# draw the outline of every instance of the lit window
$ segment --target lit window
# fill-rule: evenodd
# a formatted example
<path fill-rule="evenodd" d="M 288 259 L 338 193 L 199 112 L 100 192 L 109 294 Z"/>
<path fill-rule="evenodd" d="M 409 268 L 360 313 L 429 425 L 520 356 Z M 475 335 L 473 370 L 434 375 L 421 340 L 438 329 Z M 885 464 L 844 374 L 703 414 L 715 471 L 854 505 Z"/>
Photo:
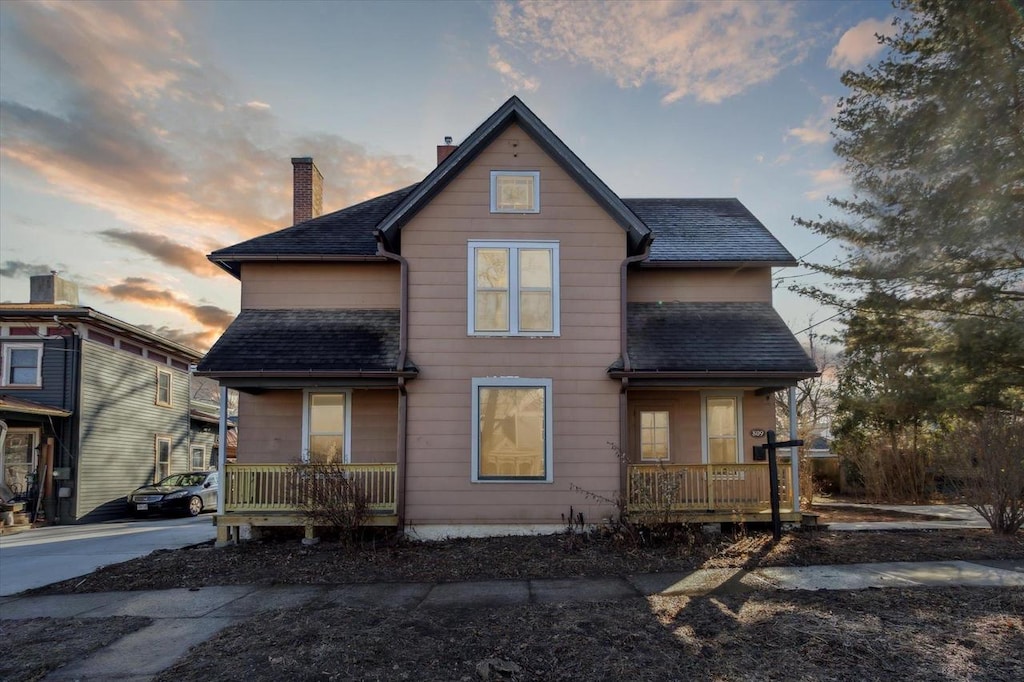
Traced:
<path fill-rule="evenodd" d="M 3 348 L 3 386 L 13 386 L 38 387 L 42 385 L 41 368 L 42 346 L 38 344 L 5 344 Z"/>
<path fill-rule="evenodd" d="M 472 414 L 473 426 L 472 447 L 473 451 L 472 478 L 473 482 L 552 482 L 552 438 L 551 379 L 490 378 L 473 380 Z"/>
<path fill-rule="evenodd" d="M 539 187 L 539 171 L 491 171 L 490 175 L 491 189 L 491 205 L 490 209 L 492 213 L 538 213 L 540 196 Z"/>
<path fill-rule="evenodd" d="M 172 376 L 170 371 L 157 369 L 157 376 L 156 404 L 162 406 L 171 406 L 172 388 Z"/>
<path fill-rule="evenodd" d="M 740 461 L 739 440 L 738 436 L 739 428 L 738 399 L 733 396 L 705 396 L 705 422 L 706 444 L 705 450 L 707 461 L 712 464 L 732 464 Z"/>
<path fill-rule="evenodd" d="M 170 437 L 161 436 L 157 436 L 155 440 L 155 460 L 154 481 L 159 481 L 171 474 L 171 457 L 172 449 Z"/>
<path fill-rule="evenodd" d="M 329 393 L 323 392 L 307 392 L 304 416 L 304 442 L 303 461 L 315 463 L 345 463 L 349 461 L 350 453 L 350 392 Z"/>
<path fill-rule="evenodd" d="M 669 411 L 640 411 L 640 443 L 641 459 L 650 461 L 663 460 L 669 459 L 670 452 L 669 445 Z"/>
<path fill-rule="evenodd" d="M 559 332 L 559 246 L 557 242 L 522 242 L 470 241 L 468 257 L 469 288 L 468 307 L 468 331 L 469 335 L 524 336 L 557 336 Z"/>

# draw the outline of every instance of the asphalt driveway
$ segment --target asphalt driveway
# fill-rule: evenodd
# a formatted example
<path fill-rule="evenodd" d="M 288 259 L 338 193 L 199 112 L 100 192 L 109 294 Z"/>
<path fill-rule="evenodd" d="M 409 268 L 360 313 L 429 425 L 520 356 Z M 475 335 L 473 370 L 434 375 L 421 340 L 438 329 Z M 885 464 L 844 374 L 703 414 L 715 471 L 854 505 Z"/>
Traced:
<path fill-rule="evenodd" d="M 174 549 L 214 539 L 215 533 L 211 515 L 206 514 L 193 518 L 182 518 L 134 520 L 121 520 L 97 524 L 51 526 L 0 537 L 0 596 L 7 596 L 32 588 L 90 573 L 102 566 L 146 555 L 157 549 Z"/>

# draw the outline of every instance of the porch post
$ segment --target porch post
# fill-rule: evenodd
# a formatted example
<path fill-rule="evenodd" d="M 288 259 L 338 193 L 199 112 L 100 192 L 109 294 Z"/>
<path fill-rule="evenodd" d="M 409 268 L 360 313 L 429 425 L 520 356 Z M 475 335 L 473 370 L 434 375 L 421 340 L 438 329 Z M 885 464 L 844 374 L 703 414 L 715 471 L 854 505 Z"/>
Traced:
<path fill-rule="evenodd" d="M 228 389 L 223 384 L 220 388 L 218 450 L 218 469 L 219 491 L 217 498 L 217 516 L 225 514 L 225 500 L 228 491 L 226 475 L 227 430 L 228 408 Z"/>
<path fill-rule="evenodd" d="M 795 513 L 800 511 L 800 487 L 799 464 L 799 449 L 796 445 L 790 448 L 791 466 L 791 473 L 792 509 Z M 794 441 L 798 440 L 797 406 L 796 401 L 796 386 L 789 386 L 789 410 L 790 432 L 790 440 Z"/>

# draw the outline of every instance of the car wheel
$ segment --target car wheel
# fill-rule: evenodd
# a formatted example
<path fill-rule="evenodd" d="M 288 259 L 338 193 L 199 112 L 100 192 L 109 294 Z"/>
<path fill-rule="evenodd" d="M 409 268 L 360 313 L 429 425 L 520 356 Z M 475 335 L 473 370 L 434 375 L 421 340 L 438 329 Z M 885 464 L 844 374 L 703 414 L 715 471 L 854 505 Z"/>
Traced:
<path fill-rule="evenodd" d="M 201 498 L 197 496 L 194 496 L 189 499 L 187 509 L 188 515 L 194 517 L 201 513 L 203 506 Z"/>

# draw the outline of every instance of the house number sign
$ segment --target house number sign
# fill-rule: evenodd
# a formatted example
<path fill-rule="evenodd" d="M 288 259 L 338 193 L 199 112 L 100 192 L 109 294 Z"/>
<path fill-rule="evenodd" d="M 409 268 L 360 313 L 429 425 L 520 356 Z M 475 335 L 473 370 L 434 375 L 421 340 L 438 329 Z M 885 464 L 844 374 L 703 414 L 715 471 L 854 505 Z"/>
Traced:
<path fill-rule="evenodd" d="M 763 438 L 766 434 L 766 430 L 757 428 L 750 429 L 750 436 L 753 438 Z"/>

